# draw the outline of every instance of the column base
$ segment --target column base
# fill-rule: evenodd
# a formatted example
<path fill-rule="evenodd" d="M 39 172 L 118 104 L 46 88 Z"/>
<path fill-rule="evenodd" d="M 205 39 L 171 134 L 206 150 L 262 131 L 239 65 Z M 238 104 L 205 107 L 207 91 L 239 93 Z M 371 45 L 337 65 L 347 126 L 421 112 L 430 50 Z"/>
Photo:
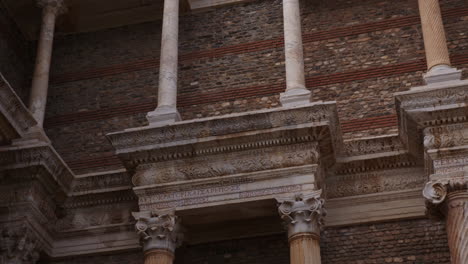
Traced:
<path fill-rule="evenodd" d="M 304 88 L 297 88 L 293 89 L 289 89 L 285 91 L 286 92 L 280 94 L 280 101 L 283 107 L 291 107 L 303 105 L 308 104 L 311 102 L 311 92 L 308 90 Z"/>
<path fill-rule="evenodd" d="M 456 81 L 461 80 L 462 71 L 447 65 L 437 65 L 430 69 L 427 73 L 423 75 L 423 77 L 427 85 L 444 82 L 451 81 Z"/>
<path fill-rule="evenodd" d="M 161 106 L 162 107 L 157 107 L 154 111 L 148 112 L 146 117 L 149 123 L 149 126 L 161 126 L 173 123 L 181 120 L 181 119 L 180 115 L 175 107 Z"/>

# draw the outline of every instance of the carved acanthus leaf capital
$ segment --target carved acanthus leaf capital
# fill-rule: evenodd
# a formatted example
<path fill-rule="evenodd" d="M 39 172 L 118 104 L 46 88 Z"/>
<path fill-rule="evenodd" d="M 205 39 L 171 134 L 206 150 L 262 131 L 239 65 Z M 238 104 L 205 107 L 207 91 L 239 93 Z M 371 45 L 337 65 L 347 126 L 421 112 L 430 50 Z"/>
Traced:
<path fill-rule="evenodd" d="M 66 5 L 65 0 L 37 0 L 37 3 L 39 7 L 43 8 L 47 8 L 57 16 L 65 13 L 69 10 L 68 9 Z"/>
<path fill-rule="evenodd" d="M 172 211 L 160 212 L 155 212 L 145 211 L 143 212 L 137 212 L 131 213 L 137 221 L 135 225 L 136 231 L 140 237 L 140 240 L 143 246 L 143 250 L 146 251 L 156 249 L 160 249 L 167 250 L 173 253 L 177 247 L 181 244 L 183 239 L 182 228 L 178 218 Z"/>
<path fill-rule="evenodd" d="M 277 198 L 278 204 L 278 210 L 281 217 L 287 225 L 288 229 L 288 236 L 291 237 L 297 234 L 304 233 L 309 233 L 314 235 L 318 238 L 320 235 L 320 227 L 323 223 L 323 218 L 326 214 L 324 207 L 324 200 L 320 197 L 321 191 L 310 194 L 296 194 L 294 198 Z"/>
<path fill-rule="evenodd" d="M 33 264 L 37 262 L 40 256 L 40 252 L 42 249 L 42 244 L 40 240 L 24 225 L 18 226 L 10 226 L 6 225 L 1 231 L 0 236 L 0 263 L 25 264 Z"/>

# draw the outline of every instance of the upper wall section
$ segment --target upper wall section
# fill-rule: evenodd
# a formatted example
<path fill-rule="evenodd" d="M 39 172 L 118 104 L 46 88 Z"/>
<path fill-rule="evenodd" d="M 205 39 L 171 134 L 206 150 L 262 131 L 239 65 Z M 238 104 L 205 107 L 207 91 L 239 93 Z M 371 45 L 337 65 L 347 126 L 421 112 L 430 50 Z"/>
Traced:
<path fill-rule="evenodd" d="M 31 48 L 31 44 L 25 39 L 17 28 L 15 23 L 9 15 L 2 1 L 0 3 L 0 71 L 16 92 L 21 98 L 23 102 L 27 99 L 32 71 Z"/>
<path fill-rule="evenodd" d="M 306 80 L 307 86 L 312 92 L 314 101 L 336 101 L 345 138 L 359 137 L 374 134 L 386 134 L 397 132 L 393 93 L 422 84 L 422 74 L 426 69 L 418 9 L 415 1 L 399 0 L 393 1 L 369 0 L 357 1 L 333 0 L 329 1 L 302 1 L 302 10 Z M 55 42 L 52 70 L 52 82 L 50 87 L 45 125 L 58 150 L 66 160 L 72 160 L 80 164 L 82 159 L 110 156 L 113 150 L 103 135 L 107 133 L 146 124 L 145 114 L 156 107 L 161 34 L 161 22 L 157 21 L 95 32 L 58 37 Z M 204 12 L 183 15 L 180 19 L 179 52 L 178 106 L 184 120 L 279 106 L 278 96 L 285 88 L 282 7 L 282 0 L 259 0 L 226 6 Z M 462 69 L 468 67 L 468 44 L 466 32 L 468 25 L 468 6 L 465 0 L 442 0 L 442 8 L 452 59 L 455 66 Z M 115 165 L 117 161 L 113 159 L 105 163 Z"/>

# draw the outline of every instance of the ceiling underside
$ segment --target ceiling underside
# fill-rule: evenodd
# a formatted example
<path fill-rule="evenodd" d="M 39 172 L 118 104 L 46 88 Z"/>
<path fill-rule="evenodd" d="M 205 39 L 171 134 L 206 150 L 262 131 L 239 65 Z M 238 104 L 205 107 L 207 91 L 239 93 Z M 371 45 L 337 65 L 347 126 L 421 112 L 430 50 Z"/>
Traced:
<path fill-rule="evenodd" d="M 162 18 L 163 6 L 164 0 L 66 0 L 68 11 L 66 14 L 60 16 L 57 21 L 56 32 L 59 34 L 69 34 L 93 31 L 158 20 Z M 36 3 L 38 0 L 1 0 L 26 38 L 30 40 L 36 39 L 41 19 L 41 12 Z M 182 15 L 192 12 L 200 12 L 224 5 L 250 1 L 248 0 L 180 0 L 180 10 Z"/>

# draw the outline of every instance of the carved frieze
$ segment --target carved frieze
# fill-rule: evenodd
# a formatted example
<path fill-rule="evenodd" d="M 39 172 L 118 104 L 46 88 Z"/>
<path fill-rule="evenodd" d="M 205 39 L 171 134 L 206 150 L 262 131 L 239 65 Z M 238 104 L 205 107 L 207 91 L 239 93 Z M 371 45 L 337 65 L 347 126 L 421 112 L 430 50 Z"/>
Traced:
<path fill-rule="evenodd" d="M 131 178 L 125 170 L 119 170 L 117 171 L 112 171 L 103 173 L 99 173 L 86 175 L 81 175 L 77 177 L 73 182 L 72 192 L 75 194 L 83 194 L 93 192 L 106 192 L 111 191 L 115 189 L 128 189 L 132 187 Z"/>
<path fill-rule="evenodd" d="M 426 178 L 423 168 L 419 167 L 420 168 L 404 168 L 383 170 L 344 175 L 336 175 L 326 178 L 326 198 L 337 198 L 385 192 L 405 190 L 419 188 L 423 188 Z"/>
<path fill-rule="evenodd" d="M 343 151 L 341 155 L 345 157 L 358 156 L 381 153 L 397 151 L 404 151 L 405 148 L 397 134 L 389 136 L 380 136 L 369 138 L 363 138 L 355 140 L 349 140 L 344 142 L 343 147 Z"/>
<path fill-rule="evenodd" d="M 448 125 L 445 126 L 429 127 L 424 130 L 424 145 L 426 149 L 430 149 L 447 148 L 458 146 L 468 145 L 468 123 L 460 123 L 456 124 Z"/>
<path fill-rule="evenodd" d="M 326 214 L 324 207 L 325 200 L 320 197 L 321 191 L 306 194 L 300 193 L 296 194 L 294 197 L 282 198 L 277 198 L 278 204 L 278 211 L 281 217 L 286 223 L 288 230 L 288 236 L 291 237 L 297 234 L 306 233 L 310 233 L 314 235 L 318 238 L 320 235 L 320 226 L 323 225 L 323 218 Z"/>
<path fill-rule="evenodd" d="M 258 171 L 298 166 L 318 163 L 319 155 L 316 142 L 303 142 L 303 143 L 274 147 L 266 147 L 257 149 L 227 153 L 220 155 L 209 155 L 197 157 L 190 159 L 183 159 L 172 161 L 141 165 L 137 167 L 136 172 L 133 178 L 133 183 L 138 186 L 170 182 L 223 176 Z"/>
<path fill-rule="evenodd" d="M 111 227 L 117 225 L 127 225 L 132 224 L 134 220 L 131 213 L 138 207 L 134 203 L 122 202 L 122 203 L 103 205 L 74 209 L 68 209 L 64 212 L 64 216 L 57 221 L 56 230 L 60 232 L 80 231 L 92 229 Z"/>

